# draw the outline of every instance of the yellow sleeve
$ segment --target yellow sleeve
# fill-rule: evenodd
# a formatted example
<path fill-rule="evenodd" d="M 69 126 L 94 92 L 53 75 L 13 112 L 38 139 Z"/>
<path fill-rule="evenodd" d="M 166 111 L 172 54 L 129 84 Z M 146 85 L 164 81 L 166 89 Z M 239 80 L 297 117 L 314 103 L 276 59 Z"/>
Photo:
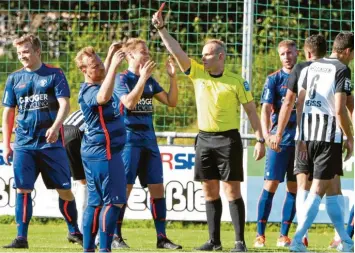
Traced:
<path fill-rule="evenodd" d="M 194 79 L 201 77 L 204 73 L 204 69 L 203 65 L 202 65 L 198 63 L 193 59 L 190 58 L 191 63 L 190 72 L 188 76 L 189 78 L 193 80 Z"/>
<path fill-rule="evenodd" d="M 253 97 L 250 90 L 250 86 L 248 82 L 244 80 L 242 84 L 241 81 L 237 87 L 237 97 L 241 104 L 245 104 L 249 102 L 253 101 Z"/>

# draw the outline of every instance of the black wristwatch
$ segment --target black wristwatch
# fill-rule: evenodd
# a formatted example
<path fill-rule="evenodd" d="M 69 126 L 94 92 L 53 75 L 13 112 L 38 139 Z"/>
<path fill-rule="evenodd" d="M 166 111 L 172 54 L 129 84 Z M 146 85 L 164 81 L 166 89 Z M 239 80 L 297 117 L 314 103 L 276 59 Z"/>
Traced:
<path fill-rule="evenodd" d="M 257 143 L 258 142 L 262 144 L 266 143 L 265 142 L 265 139 L 263 138 L 259 138 L 261 139 L 257 139 Z"/>

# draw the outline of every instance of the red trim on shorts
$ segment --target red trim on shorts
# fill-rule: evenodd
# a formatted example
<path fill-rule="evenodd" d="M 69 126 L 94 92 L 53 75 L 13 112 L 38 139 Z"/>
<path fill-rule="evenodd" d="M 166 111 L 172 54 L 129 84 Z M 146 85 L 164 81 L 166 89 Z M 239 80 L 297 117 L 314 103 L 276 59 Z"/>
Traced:
<path fill-rule="evenodd" d="M 67 211 L 68 207 L 69 201 L 65 201 L 64 204 L 64 213 L 68 221 L 71 222 L 72 220 L 68 213 L 68 209 Z"/>
<path fill-rule="evenodd" d="M 107 157 L 108 160 L 111 160 L 111 156 L 110 141 L 110 137 L 107 129 L 106 126 L 103 115 L 103 111 L 102 106 L 98 106 L 99 112 L 99 117 L 101 125 L 101 126 L 103 129 L 106 141 L 106 145 Z"/>
<path fill-rule="evenodd" d="M 102 224 L 103 230 L 102 228 L 103 232 L 106 232 L 106 224 L 105 226 L 106 219 L 106 215 L 109 210 L 111 207 L 111 205 L 108 205 L 108 207 L 107 205 L 103 215 L 102 223 L 104 224 Z"/>
<path fill-rule="evenodd" d="M 22 222 L 25 223 L 26 223 L 27 217 L 27 207 L 28 203 L 27 200 L 27 194 L 29 193 L 24 193 L 23 206 L 23 218 Z"/>

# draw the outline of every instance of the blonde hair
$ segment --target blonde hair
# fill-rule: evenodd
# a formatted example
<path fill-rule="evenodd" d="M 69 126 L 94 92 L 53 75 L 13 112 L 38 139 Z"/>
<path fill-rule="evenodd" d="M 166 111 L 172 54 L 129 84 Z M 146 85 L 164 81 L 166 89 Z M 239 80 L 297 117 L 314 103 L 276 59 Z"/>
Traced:
<path fill-rule="evenodd" d="M 226 54 L 227 50 L 225 43 L 222 40 L 218 39 L 208 39 L 205 44 L 205 45 L 210 44 L 216 44 L 218 46 L 217 51 L 218 53 L 222 53 Z"/>
<path fill-rule="evenodd" d="M 283 47 L 292 47 L 296 48 L 296 43 L 292 40 L 285 40 L 281 41 L 278 45 L 278 48 Z"/>
<path fill-rule="evenodd" d="M 146 41 L 142 39 L 138 38 L 131 38 L 127 40 L 122 47 L 123 51 L 126 52 L 134 51 L 134 50 L 138 44 L 146 44 Z"/>
<path fill-rule="evenodd" d="M 25 34 L 19 38 L 14 40 L 13 45 L 14 47 L 18 47 L 17 46 L 25 43 L 29 41 L 32 46 L 33 50 L 37 51 L 35 50 L 41 49 L 41 43 L 40 39 L 33 34 Z"/>
<path fill-rule="evenodd" d="M 89 47 L 82 48 L 77 54 L 75 58 L 75 62 L 78 68 L 81 69 L 81 68 L 86 65 L 84 64 L 83 61 L 84 56 L 91 57 L 95 55 L 96 53 L 93 47 L 91 46 L 87 46 Z"/>

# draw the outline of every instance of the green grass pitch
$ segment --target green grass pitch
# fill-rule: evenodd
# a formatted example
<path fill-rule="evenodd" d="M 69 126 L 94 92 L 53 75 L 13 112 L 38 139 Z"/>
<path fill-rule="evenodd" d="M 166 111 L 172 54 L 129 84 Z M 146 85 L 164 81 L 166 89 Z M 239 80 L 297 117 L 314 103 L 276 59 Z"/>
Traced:
<path fill-rule="evenodd" d="M 71 244 L 66 241 L 66 224 L 60 223 L 58 224 L 45 224 L 47 225 L 36 224 L 30 225 L 29 232 L 29 250 L 11 250 L 1 249 L 2 252 L 82 252 L 82 248 L 78 245 Z M 124 238 L 131 249 L 125 251 L 119 250 L 113 250 L 119 252 L 168 252 L 163 250 L 158 250 L 154 247 L 156 242 L 155 235 L 155 230 L 151 226 L 145 227 L 145 225 L 134 228 L 138 222 L 127 221 L 129 227 L 123 227 Z M 193 248 L 199 246 L 205 242 L 208 237 L 208 233 L 206 225 L 190 225 L 186 227 L 168 227 L 167 231 L 168 237 L 175 242 L 184 246 L 182 252 L 193 251 Z M 253 241 L 255 237 L 255 227 L 253 224 L 246 227 L 247 231 L 245 234 L 249 252 L 287 252 L 288 248 L 276 248 L 276 240 L 279 235 L 278 228 L 272 225 L 266 231 L 267 247 L 260 249 L 253 248 Z M 335 252 L 335 250 L 330 250 L 327 247 L 333 236 L 333 230 L 329 227 L 323 227 L 315 224 L 309 234 L 310 246 L 309 250 L 313 252 Z M 0 224 L 0 246 L 10 243 L 14 239 L 16 232 L 16 224 Z M 229 252 L 233 245 L 234 233 L 229 225 L 224 224 L 221 234 L 223 249 L 224 252 Z M 294 232 L 294 225 L 290 234 L 292 236 Z"/>

